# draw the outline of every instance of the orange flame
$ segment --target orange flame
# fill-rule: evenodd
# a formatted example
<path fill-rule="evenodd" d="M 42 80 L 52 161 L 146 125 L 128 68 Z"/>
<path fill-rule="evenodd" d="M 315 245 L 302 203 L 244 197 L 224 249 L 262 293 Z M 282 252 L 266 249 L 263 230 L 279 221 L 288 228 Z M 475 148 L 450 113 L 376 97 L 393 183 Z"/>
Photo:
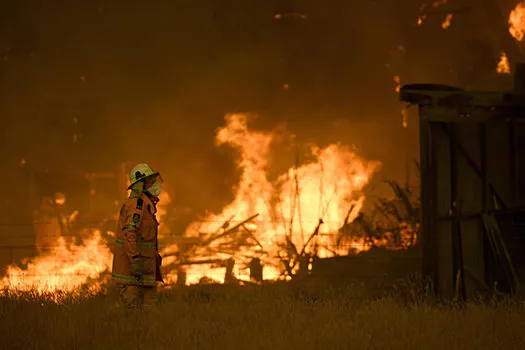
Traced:
<path fill-rule="evenodd" d="M 502 52 L 500 59 L 497 65 L 497 73 L 502 74 L 510 74 L 511 70 L 510 67 L 510 63 L 508 58 L 505 52 Z"/>
<path fill-rule="evenodd" d="M 259 214 L 250 224 L 244 225 L 251 233 L 252 241 L 259 244 L 251 246 L 239 246 L 238 251 L 233 254 L 233 258 L 245 265 L 254 257 L 260 258 L 265 264 L 265 277 L 269 279 L 278 278 L 281 273 L 281 263 L 279 257 L 287 235 L 296 246 L 301 247 L 305 244 L 307 239 L 315 230 L 320 217 L 324 222 L 315 241 L 320 248 L 317 254 L 322 257 L 333 255 L 338 248 L 333 245 L 334 236 L 342 225 L 349 206 L 356 205 L 348 222 L 353 221 L 364 203 L 365 198 L 361 191 L 365 187 L 373 173 L 379 169 L 380 163 L 366 161 L 358 156 L 348 147 L 336 144 L 323 148 L 311 147 L 311 154 L 316 161 L 289 170 L 272 183 L 268 178 L 268 153 L 273 140 L 273 134 L 248 130 L 248 116 L 241 114 L 226 115 L 226 126 L 218 130 L 216 138 L 217 145 L 229 145 L 239 150 L 238 166 L 241 171 L 239 183 L 236 188 L 234 200 L 218 214 L 209 215 L 203 222 L 196 222 L 188 227 L 187 236 L 197 238 L 205 234 L 225 231 L 224 223 L 231 218 L 235 218 L 230 225 L 256 214 Z M 218 281 L 224 281 L 224 269 L 209 265 L 193 265 L 187 269 L 187 282 L 194 283 L 205 277 Z M 197 251 L 194 255 L 208 259 L 227 259 L 232 255 L 216 253 L 209 253 L 209 248 L 219 248 L 219 242 L 213 242 L 207 250 L 203 248 Z M 235 274 L 239 279 L 249 279 L 249 271 L 243 266 L 236 266 Z M 364 242 L 357 240 L 353 244 L 360 250 L 366 249 Z M 178 248 L 174 246 L 166 247 L 166 252 L 174 252 Z M 310 251 L 310 247 L 305 247 L 305 251 Z"/>
<path fill-rule="evenodd" d="M 227 239 L 219 239 L 195 248 L 189 258 L 222 261 L 232 258 L 238 263 L 233 269 L 236 277 L 245 280 L 249 279 L 248 261 L 256 257 L 263 261 L 265 279 L 278 279 L 282 274 L 281 254 L 287 249 L 282 247 L 288 241 L 300 250 L 322 257 L 347 254 L 349 247 L 359 251 L 370 249 L 364 238 L 350 238 L 344 247 L 336 244 L 336 237 L 345 225 L 354 221 L 362 209 L 365 199 L 363 192 L 371 177 L 381 167 L 378 161 L 368 161 L 358 156 L 352 148 L 339 144 L 332 144 L 323 148 L 312 146 L 309 150 L 311 161 L 291 168 L 272 181 L 268 177 L 270 147 L 275 140 L 272 133 L 253 131 L 248 128 L 249 116 L 242 114 L 226 115 L 226 125 L 218 130 L 216 137 L 216 146 L 229 145 L 239 151 L 237 166 L 241 172 L 239 183 L 235 188 L 234 199 L 219 214 L 210 214 L 201 222 L 195 222 L 188 227 L 185 238 L 189 241 L 202 242 L 202 238 L 228 232 L 228 228 L 247 218 L 257 216 L 239 228 L 251 244 L 237 243 L 233 252 L 220 251 Z M 112 256 L 99 230 L 86 231 L 88 237 L 82 245 L 68 244 L 62 236 L 58 238 L 51 251 L 32 259 L 25 268 L 12 265 L 8 267 L 6 276 L 0 279 L 0 287 L 21 290 L 36 289 L 40 291 L 73 291 L 79 287 L 87 284 L 94 290 L 100 289 L 105 281 L 101 276 L 110 269 Z M 186 269 L 187 283 L 195 283 L 206 277 L 220 282 L 224 281 L 224 264 L 203 263 L 191 265 Z M 177 244 L 168 244 L 161 253 L 166 256 L 163 266 L 177 263 L 175 254 L 182 248 Z M 162 192 L 157 215 L 162 224 L 171 200 L 167 192 Z M 173 280 L 176 267 L 171 266 L 165 277 L 167 281 Z M 158 235 L 163 236 L 170 232 L 162 226 Z M 375 245 L 389 244 L 387 238 Z M 318 234 L 313 239 L 309 239 L 316 230 Z M 396 76 L 395 81 L 399 84 L 401 79 Z M 319 226 L 319 219 L 324 222 Z"/>
<path fill-rule="evenodd" d="M 444 21 L 441 25 L 443 29 L 447 29 L 451 26 L 451 22 L 453 18 L 453 15 L 448 13 Z"/>
<path fill-rule="evenodd" d="M 43 292 L 68 291 L 73 291 L 91 281 L 90 288 L 96 290 L 101 287 L 103 281 L 93 282 L 99 279 L 101 274 L 110 268 L 111 260 L 111 253 L 102 240 L 101 232 L 97 230 L 93 232 L 92 236 L 79 246 L 67 244 L 62 236 L 49 253 L 41 255 L 30 261 L 24 269 L 14 265 L 8 266 L 6 275 L 0 281 L 0 288 L 5 288 L 24 291 L 35 290 Z"/>
<path fill-rule="evenodd" d="M 508 21 L 509 27 L 509 32 L 517 41 L 521 41 L 523 39 L 525 32 L 525 1 L 521 1 L 523 2 L 518 3 L 514 9 L 510 13 Z"/>
<path fill-rule="evenodd" d="M 394 76 L 394 79 L 393 79 L 396 84 L 397 84 L 395 88 L 395 92 L 398 93 L 400 92 L 401 86 L 401 81 L 400 76 Z"/>

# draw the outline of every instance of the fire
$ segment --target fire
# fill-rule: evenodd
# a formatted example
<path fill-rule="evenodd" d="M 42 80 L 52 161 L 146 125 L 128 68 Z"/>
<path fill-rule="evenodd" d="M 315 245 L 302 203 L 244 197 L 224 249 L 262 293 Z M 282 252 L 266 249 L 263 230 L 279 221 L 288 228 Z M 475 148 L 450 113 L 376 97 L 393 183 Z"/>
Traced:
<path fill-rule="evenodd" d="M 402 112 L 402 124 L 403 128 L 407 128 L 408 126 L 408 114 L 406 109 L 402 109 L 401 114 Z"/>
<path fill-rule="evenodd" d="M 232 258 L 237 262 L 234 269 L 235 276 L 244 280 L 249 280 L 249 273 L 246 267 L 251 259 L 258 258 L 264 263 L 265 270 L 264 274 L 266 279 L 275 279 L 282 275 L 283 255 L 287 244 L 307 253 L 315 251 L 319 257 L 328 257 L 341 250 L 334 245 L 334 236 L 343 225 L 345 220 L 349 223 L 355 219 L 363 205 L 365 198 L 362 191 L 371 177 L 379 168 L 379 162 L 369 162 L 359 157 L 348 147 L 335 143 L 324 148 L 312 147 L 310 151 L 313 161 L 290 169 L 272 182 L 268 178 L 270 145 L 274 142 L 272 133 L 253 131 L 247 127 L 248 117 L 240 113 L 226 116 L 226 126 L 218 130 L 216 137 L 217 145 L 230 145 L 239 151 L 238 165 L 241 173 L 234 200 L 219 213 L 210 215 L 201 222 L 196 222 L 189 226 L 186 235 L 196 241 L 210 236 L 227 238 L 229 230 L 248 218 L 252 219 L 241 226 L 249 245 L 231 241 L 228 249 L 222 240 L 212 240 L 209 244 L 196 247 L 192 255 L 206 261 L 222 261 Z M 218 281 L 224 281 L 224 267 L 211 264 L 191 264 L 186 270 L 188 284 L 194 283 L 205 277 Z M 368 249 L 362 240 L 356 240 L 353 244 L 360 250 Z M 170 246 L 164 251 L 167 256 L 179 249 L 175 246 Z M 351 217 L 346 217 L 350 206 L 354 207 Z M 166 262 L 174 262 L 173 257 Z M 320 218 L 324 224 L 319 225 Z"/>
<path fill-rule="evenodd" d="M 445 19 L 442 23 L 441 25 L 443 29 L 447 29 L 451 26 L 451 22 L 453 18 L 453 15 L 448 13 Z"/>
<path fill-rule="evenodd" d="M 502 74 L 510 74 L 511 70 L 510 67 L 510 63 L 508 58 L 505 52 L 502 52 L 500 58 L 500 59 L 497 65 L 497 73 Z"/>
<path fill-rule="evenodd" d="M 378 161 L 368 161 L 358 156 L 353 148 L 337 143 L 324 147 L 310 146 L 302 164 L 298 162 L 273 180 L 268 175 L 271 168 L 270 147 L 278 141 L 271 132 L 254 131 L 248 128 L 249 116 L 242 114 L 226 115 L 226 125 L 217 130 L 216 146 L 230 146 L 238 151 L 237 165 L 240 171 L 240 179 L 234 190 L 234 199 L 219 213 L 210 214 L 188 226 L 185 235 L 171 244 L 163 243 L 163 269 L 167 283 L 185 273 L 185 283 L 192 284 L 207 278 L 220 282 L 225 282 L 225 270 L 230 270 L 237 279 L 250 280 L 250 264 L 256 260 L 264 265 L 264 279 L 279 279 L 298 270 L 297 262 L 312 256 L 323 257 L 348 254 L 349 249 L 364 251 L 370 248 L 369 242 L 361 236 L 346 235 L 344 247 L 337 239 L 344 230 L 360 216 L 365 200 L 364 189 L 381 165 Z M 6 275 L 0 279 L 0 286 L 14 290 L 73 291 L 86 284 L 93 290 L 100 290 L 107 281 L 107 271 L 111 268 L 112 254 L 107 245 L 112 243 L 111 237 L 106 241 L 101 230 L 86 230 L 82 244 L 76 244 L 58 234 L 49 251 L 44 251 L 22 267 L 12 265 L 8 267 Z M 161 224 L 159 236 L 164 238 L 171 232 L 163 225 L 172 197 L 165 191 L 161 194 L 158 209 L 158 219 Z M 388 237 L 377 241 L 375 245 L 389 245 Z M 406 112 L 402 124 L 406 128 Z M 393 81 L 400 84 L 398 75 Z"/>
<path fill-rule="evenodd" d="M 452 14 L 447 14 L 447 15 L 444 21 L 442 22 L 441 26 L 444 30 L 450 27 L 453 16 Z M 448 0 L 436 0 L 432 2 L 432 6 L 435 8 L 446 5 L 448 4 Z M 427 14 L 423 14 L 419 16 L 418 15 L 417 24 L 418 26 L 422 26 L 427 18 Z M 427 6 L 426 4 L 422 4 L 420 8 L 420 12 L 424 11 Z"/>
<path fill-rule="evenodd" d="M 401 80 L 399 76 L 394 76 L 394 79 L 393 79 L 396 84 L 397 84 L 395 88 L 395 92 L 398 93 L 400 92 L 401 86 Z"/>
<path fill-rule="evenodd" d="M 74 291 L 80 287 L 87 284 L 94 290 L 98 290 L 102 285 L 100 278 L 101 274 L 109 269 L 111 265 L 111 253 L 103 241 L 101 232 L 97 230 L 80 245 L 69 245 L 63 237 L 59 238 L 56 245 L 48 253 L 43 254 L 28 262 L 27 267 L 23 268 L 14 265 L 8 266 L 6 275 L 0 281 L 0 288 L 24 291 L 36 290 L 41 292 Z"/>
<path fill-rule="evenodd" d="M 525 32 L 525 1 L 521 1 L 523 2 L 518 3 L 514 9 L 510 13 L 508 21 L 510 34 L 518 41 L 520 41 L 523 39 Z"/>

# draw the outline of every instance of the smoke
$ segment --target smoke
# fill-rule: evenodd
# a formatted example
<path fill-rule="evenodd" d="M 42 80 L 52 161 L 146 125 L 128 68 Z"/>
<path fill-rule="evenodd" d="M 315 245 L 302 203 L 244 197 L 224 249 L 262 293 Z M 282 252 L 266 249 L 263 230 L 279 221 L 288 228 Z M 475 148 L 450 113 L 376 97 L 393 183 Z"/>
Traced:
<path fill-rule="evenodd" d="M 487 29 L 467 15 L 460 17 L 444 33 L 438 20 L 429 18 L 421 29 L 416 22 L 422 1 L 345 2 L 312 0 L 299 2 L 235 0 L 175 1 L 85 1 L 65 2 L 43 1 L 23 2 L 11 0 L 1 3 L 2 22 L 0 42 L 1 111 L 4 124 L 2 139 L 9 166 L 17 170 L 23 157 L 33 169 L 59 169 L 71 171 L 116 171 L 121 161 L 149 161 L 162 171 L 176 189 L 178 201 L 215 210 L 228 201 L 235 178 L 231 152 L 214 146 L 214 134 L 228 112 L 253 112 L 260 115 L 257 127 L 268 130 L 283 122 L 302 141 L 324 145 L 338 141 L 353 145 L 363 157 L 384 160 L 383 177 L 403 178 L 406 158 L 417 157 L 417 124 L 411 115 L 408 131 L 401 127 L 400 107 L 392 77 L 400 76 L 402 82 L 431 82 L 453 84 L 460 82 L 462 65 L 469 65 L 479 52 L 490 57 L 491 45 L 484 42 L 464 50 L 466 39 L 476 41 Z M 401 44 L 407 53 L 396 51 Z"/>

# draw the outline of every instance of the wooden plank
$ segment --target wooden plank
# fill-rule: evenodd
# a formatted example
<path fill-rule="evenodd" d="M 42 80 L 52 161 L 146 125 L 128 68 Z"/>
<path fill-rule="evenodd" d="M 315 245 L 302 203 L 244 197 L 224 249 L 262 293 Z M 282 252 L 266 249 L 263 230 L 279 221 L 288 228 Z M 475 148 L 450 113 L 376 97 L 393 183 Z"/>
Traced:
<path fill-rule="evenodd" d="M 461 204 L 461 211 L 470 212 L 483 212 L 483 178 L 487 176 L 481 167 L 482 161 L 482 153 L 480 140 L 481 124 L 471 125 L 455 124 L 457 140 L 461 147 L 457 147 L 458 160 L 457 165 L 458 174 L 457 183 L 457 197 Z M 469 271 L 468 280 L 465 281 L 466 292 L 469 296 L 474 294 L 479 285 L 477 281 L 485 281 L 484 244 L 483 232 L 480 220 L 471 220 L 467 221 L 459 222 L 461 234 L 461 244 L 463 248 L 462 255 L 464 269 Z"/>
<path fill-rule="evenodd" d="M 432 123 L 432 131 L 431 135 L 433 146 L 432 155 L 434 159 L 434 177 L 433 181 L 435 190 L 434 195 L 434 217 L 431 225 L 435 228 L 433 247 L 436 261 L 439 291 L 441 295 L 448 297 L 452 297 L 454 293 L 454 273 L 452 245 L 452 222 L 437 222 L 437 216 L 452 215 L 451 206 L 452 198 L 451 157 L 450 139 L 444 130 L 443 123 Z"/>
<path fill-rule="evenodd" d="M 452 108 L 439 106 L 431 109 L 424 117 L 427 121 L 434 122 L 459 123 L 467 123 L 471 125 L 477 123 L 486 123 L 490 121 L 504 118 L 505 114 L 489 109 L 491 108 L 479 109 L 467 108 L 463 111 L 456 108 Z"/>
<path fill-rule="evenodd" d="M 431 282 L 435 291 L 439 293 L 439 283 L 437 275 L 438 266 L 437 265 L 437 256 L 435 246 L 435 237 L 434 233 L 435 227 L 435 219 L 432 218 L 435 214 L 434 206 L 435 188 L 435 175 L 433 165 L 433 151 L 431 139 L 431 124 L 420 116 L 425 115 L 428 109 L 424 106 L 419 106 L 420 124 L 420 162 L 421 184 L 421 235 L 420 242 L 422 250 L 422 271 L 423 277 Z"/>
<path fill-rule="evenodd" d="M 465 107 L 472 109 L 479 107 L 518 107 L 525 108 L 525 93 L 520 91 L 512 92 L 490 91 L 456 91 L 434 90 L 420 90 L 418 85 L 406 85 L 400 88 L 400 101 L 415 104 L 436 107 L 446 107 L 450 108 Z"/>

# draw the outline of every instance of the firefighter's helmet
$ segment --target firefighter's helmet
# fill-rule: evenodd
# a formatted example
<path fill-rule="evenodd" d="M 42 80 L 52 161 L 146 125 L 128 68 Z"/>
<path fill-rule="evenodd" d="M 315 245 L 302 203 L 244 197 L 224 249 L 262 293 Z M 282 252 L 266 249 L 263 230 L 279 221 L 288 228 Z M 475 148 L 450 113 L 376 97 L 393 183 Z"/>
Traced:
<path fill-rule="evenodd" d="M 127 188 L 129 189 L 135 184 L 140 181 L 152 176 L 158 176 L 160 179 L 160 174 L 147 164 L 143 163 L 137 165 L 131 170 L 130 175 L 130 186 Z"/>

